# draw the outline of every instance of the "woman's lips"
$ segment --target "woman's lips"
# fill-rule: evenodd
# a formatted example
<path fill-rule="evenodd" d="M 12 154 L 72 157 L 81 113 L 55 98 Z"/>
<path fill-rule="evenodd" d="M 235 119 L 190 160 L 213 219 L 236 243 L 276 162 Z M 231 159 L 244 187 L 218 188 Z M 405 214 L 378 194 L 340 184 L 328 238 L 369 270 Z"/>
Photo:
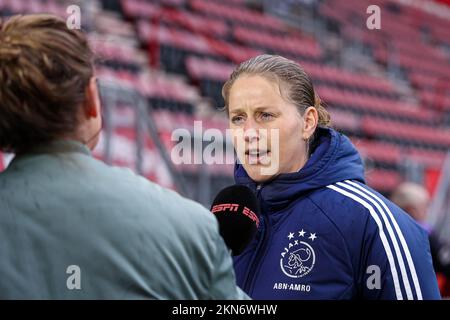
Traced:
<path fill-rule="evenodd" d="M 270 160 L 270 150 L 266 150 L 268 151 L 246 151 L 245 154 L 245 162 L 246 164 L 255 165 L 260 164 L 265 165 L 269 164 Z"/>

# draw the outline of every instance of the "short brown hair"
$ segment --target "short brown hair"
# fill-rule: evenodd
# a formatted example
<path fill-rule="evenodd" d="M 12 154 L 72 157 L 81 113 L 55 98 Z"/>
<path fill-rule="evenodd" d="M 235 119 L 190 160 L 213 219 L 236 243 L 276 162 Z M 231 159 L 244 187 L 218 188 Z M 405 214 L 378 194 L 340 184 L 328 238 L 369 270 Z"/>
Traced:
<path fill-rule="evenodd" d="M 20 152 L 34 145 L 51 141 L 65 134 L 74 132 L 78 125 L 79 106 L 84 102 L 86 89 L 93 74 L 93 54 L 82 31 L 69 29 L 64 20 L 53 15 L 41 14 L 12 16 L 8 21 L 0 21 L 0 150 L 8 152 Z"/>
<path fill-rule="evenodd" d="M 252 58 L 240 64 L 233 72 L 230 77 L 224 85 L 222 91 L 222 95 L 225 102 L 225 108 L 228 109 L 228 102 L 229 92 L 234 82 L 242 75 L 246 74 L 255 75 L 259 75 L 277 80 L 286 90 L 286 99 L 296 105 L 301 115 L 303 115 L 305 110 L 311 106 L 316 107 L 318 114 L 318 125 L 326 127 L 330 125 L 330 118 L 329 114 L 322 104 L 321 100 L 315 91 L 311 80 L 309 76 L 300 65 L 293 61 L 283 57 L 276 55 L 263 54 Z"/>

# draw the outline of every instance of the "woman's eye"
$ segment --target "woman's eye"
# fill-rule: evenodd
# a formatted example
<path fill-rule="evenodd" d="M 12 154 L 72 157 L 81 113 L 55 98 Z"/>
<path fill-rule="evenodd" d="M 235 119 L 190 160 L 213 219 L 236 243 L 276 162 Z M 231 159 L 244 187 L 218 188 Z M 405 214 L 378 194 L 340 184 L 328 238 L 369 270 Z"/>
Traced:
<path fill-rule="evenodd" d="M 244 120 L 245 119 L 241 116 L 234 116 L 236 117 L 232 117 L 232 123 L 235 124 L 241 124 Z"/>
<path fill-rule="evenodd" d="M 271 120 L 273 117 L 273 115 L 269 113 L 262 113 L 261 115 L 261 119 L 264 121 Z"/>

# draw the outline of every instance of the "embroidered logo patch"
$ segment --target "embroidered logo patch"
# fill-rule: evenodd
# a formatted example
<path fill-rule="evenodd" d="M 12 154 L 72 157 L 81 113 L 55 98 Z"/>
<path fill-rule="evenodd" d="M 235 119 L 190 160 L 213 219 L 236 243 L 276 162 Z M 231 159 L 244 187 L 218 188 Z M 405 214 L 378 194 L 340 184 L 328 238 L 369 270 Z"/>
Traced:
<path fill-rule="evenodd" d="M 287 237 L 289 241 L 288 245 L 283 250 L 281 254 L 280 265 L 281 269 L 286 276 L 293 278 L 301 278 L 311 272 L 315 264 L 315 253 L 311 244 L 317 237 L 315 233 L 308 233 L 302 229 L 302 230 L 295 233 L 291 231 Z"/>

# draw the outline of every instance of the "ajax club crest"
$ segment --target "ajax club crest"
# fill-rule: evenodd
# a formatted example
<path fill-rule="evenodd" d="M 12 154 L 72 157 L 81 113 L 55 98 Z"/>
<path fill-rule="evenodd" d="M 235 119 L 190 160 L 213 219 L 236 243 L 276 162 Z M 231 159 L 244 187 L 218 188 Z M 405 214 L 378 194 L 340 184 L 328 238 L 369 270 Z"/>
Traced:
<path fill-rule="evenodd" d="M 287 237 L 289 241 L 288 245 L 283 250 L 281 254 L 280 265 L 281 269 L 286 276 L 293 278 L 300 278 L 308 274 L 313 269 L 315 262 L 315 253 L 310 243 L 312 243 L 317 237 L 315 233 L 308 233 L 302 229 L 296 233 L 291 232 Z"/>

